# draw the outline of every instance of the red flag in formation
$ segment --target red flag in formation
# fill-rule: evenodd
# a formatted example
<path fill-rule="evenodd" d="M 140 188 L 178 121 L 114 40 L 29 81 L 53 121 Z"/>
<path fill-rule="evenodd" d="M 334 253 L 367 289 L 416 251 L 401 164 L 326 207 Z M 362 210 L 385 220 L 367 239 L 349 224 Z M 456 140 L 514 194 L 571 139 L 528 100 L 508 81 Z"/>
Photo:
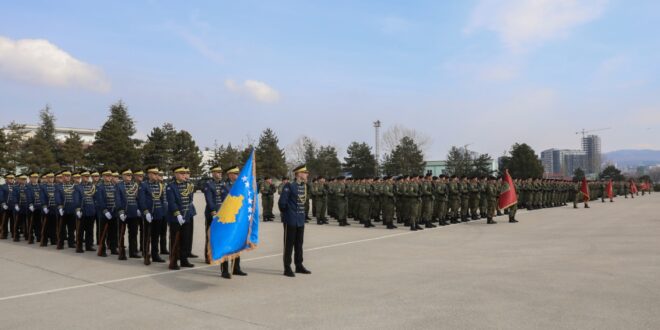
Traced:
<path fill-rule="evenodd" d="M 508 188 L 501 192 L 499 201 L 498 206 L 499 209 L 505 209 L 517 203 L 517 197 L 514 183 L 507 169 L 504 176 L 503 181 L 508 184 Z"/>
<path fill-rule="evenodd" d="M 613 184 L 611 179 L 610 179 L 607 186 L 606 190 L 607 192 L 608 198 L 612 199 L 613 197 Z"/>
<path fill-rule="evenodd" d="M 634 181 L 632 179 L 630 182 L 630 189 L 631 193 L 635 194 L 636 193 L 638 192 L 638 189 Z"/>
<path fill-rule="evenodd" d="M 581 191 L 583 195 L 583 199 L 585 202 L 590 200 L 590 196 L 588 184 L 586 178 L 583 178 L 581 187 Z"/>

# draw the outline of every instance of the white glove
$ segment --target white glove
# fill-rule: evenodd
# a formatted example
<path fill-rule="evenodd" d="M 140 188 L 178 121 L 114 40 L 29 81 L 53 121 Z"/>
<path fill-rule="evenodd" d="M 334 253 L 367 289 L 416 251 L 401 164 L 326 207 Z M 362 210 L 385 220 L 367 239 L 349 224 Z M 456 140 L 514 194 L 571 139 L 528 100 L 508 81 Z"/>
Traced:
<path fill-rule="evenodd" d="M 30 205 L 29 208 L 30 211 L 33 212 L 34 212 L 35 209 L 33 205 Z"/>
<path fill-rule="evenodd" d="M 110 220 L 112 218 L 112 214 L 110 212 L 106 211 L 104 214 L 107 219 Z"/>
<path fill-rule="evenodd" d="M 76 211 L 76 214 L 77 218 L 82 218 L 82 212 L 80 211 Z"/>
<path fill-rule="evenodd" d="M 42 209 L 43 213 L 47 215 L 49 211 L 47 207 L 45 207 Z"/>
<path fill-rule="evenodd" d="M 61 208 L 60 207 L 59 212 L 60 216 L 63 216 L 64 214 L 64 210 Z"/>
<path fill-rule="evenodd" d="M 183 215 L 177 215 L 177 221 L 178 221 L 180 225 L 183 225 L 184 224 L 184 220 L 182 216 Z"/>
<path fill-rule="evenodd" d="M 17 205 L 16 204 L 14 208 L 16 212 L 19 212 L 20 211 L 20 207 Z"/>
<path fill-rule="evenodd" d="M 151 223 L 153 219 L 152 215 L 150 213 L 146 213 L 145 218 L 148 223 Z"/>
<path fill-rule="evenodd" d="M 3 209 L 5 210 L 9 209 L 8 208 L 7 204 L 3 203 L 2 206 Z"/>
<path fill-rule="evenodd" d="M 122 222 L 124 222 L 126 219 L 127 218 L 125 214 L 121 213 L 119 217 Z"/>
<path fill-rule="evenodd" d="M 141 214 L 140 210 L 137 210 L 137 216 L 140 217 L 141 215 Z"/>

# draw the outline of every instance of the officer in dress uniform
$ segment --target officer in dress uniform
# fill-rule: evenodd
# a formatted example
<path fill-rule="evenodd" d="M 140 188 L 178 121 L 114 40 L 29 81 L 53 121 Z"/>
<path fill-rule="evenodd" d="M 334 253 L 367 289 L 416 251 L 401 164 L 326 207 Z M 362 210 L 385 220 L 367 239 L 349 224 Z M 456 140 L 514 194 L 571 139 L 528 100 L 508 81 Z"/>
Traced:
<path fill-rule="evenodd" d="M 113 172 L 110 170 L 102 170 L 103 182 L 98 185 L 95 197 L 95 201 L 100 220 L 100 232 L 97 256 L 107 257 L 106 250 L 106 246 L 109 247 L 111 254 L 118 255 L 117 246 L 117 220 L 124 212 L 120 209 L 121 201 L 116 186 L 113 182 Z"/>
<path fill-rule="evenodd" d="M 15 175 L 12 173 L 7 173 L 5 176 L 5 183 L 0 188 L 0 192 L 2 213 L 0 221 L 1 221 L 2 232 L 0 236 L 1 239 L 7 239 L 10 227 L 13 231 L 14 215 L 14 197 L 13 190 L 15 186 Z"/>
<path fill-rule="evenodd" d="M 159 243 L 162 232 L 161 229 L 164 225 L 166 229 L 165 211 L 165 186 L 159 179 L 159 169 L 156 167 L 150 167 L 146 170 L 148 178 L 147 181 L 142 182 L 138 197 L 139 205 L 144 217 L 143 231 L 144 235 L 143 250 L 144 264 L 149 265 L 151 261 L 161 263 L 166 262 L 159 256 Z"/>
<path fill-rule="evenodd" d="M 61 173 L 62 177 L 61 191 L 63 194 L 62 203 L 59 207 L 58 211 L 61 218 L 57 229 L 60 235 L 58 243 L 57 249 L 63 249 L 64 241 L 66 237 L 68 248 L 75 248 L 75 235 L 76 219 L 80 211 L 80 207 L 82 199 L 82 195 L 79 188 L 72 180 L 72 172 L 66 170 Z"/>
<path fill-rule="evenodd" d="M 91 174 L 88 170 L 81 173 L 82 180 L 81 184 L 82 196 L 82 202 L 81 209 L 82 217 L 78 220 L 79 222 L 77 236 L 77 243 L 76 252 L 81 253 L 83 252 L 83 242 L 86 251 L 97 251 L 93 246 L 94 242 L 94 227 L 97 217 L 97 211 L 94 199 L 97 187 L 90 179 Z"/>
<path fill-rule="evenodd" d="M 41 236 L 41 228 L 42 212 L 43 202 L 41 198 L 41 191 L 39 181 L 40 174 L 36 172 L 32 172 L 29 176 L 29 185 L 31 189 L 33 204 L 33 206 L 28 223 L 28 232 L 27 232 L 29 244 L 34 244 L 35 237 L 39 243 Z"/>
<path fill-rule="evenodd" d="M 15 217 L 14 223 L 12 231 L 13 235 L 13 240 L 17 243 L 20 239 L 20 235 L 22 232 L 26 240 L 29 239 L 26 226 L 28 216 L 31 210 L 34 210 L 32 189 L 27 183 L 28 176 L 26 174 L 18 175 L 18 184 L 13 188 Z"/>
<path fill-rule="evenodd" d="M 189 253 L 189 249 L 192 245 L 192 222 L 196 212 L 193 203 L 194 185 L 188 181 L 188 176 L 189 170 L 183 166 L 178 166 L 172 169 L 175 179 L 167 185 L 166 192 L 168 207 L 168 220 L 170 227 L 170 260 L 169 269 L 174 270 L 180 269 L 180 267 L 195 267 L 188 261 Z"/>
<path fill-rule="evenodd" d="M 213 218 L 219 211 L 224 198 L 223 194 L 225 191 L 225 183 L 222 179 L 222 169 L 218 164 L 210 169 L 212 179 L 206 181 L 203 188 L 206 204 L 204 215 L 205 215 L 205 229 L 206 227 L 205 236 L 205 262 L 210 265 L 209 248 L 209 230 Z"/>
<path fill-rule="evenodd" d="M 41 186 L 41 198 L 43 202 L 42 213 L 44 214 L 41 232 L 41 239 L 40 246 L 45 247 L 49 240 L 51 245 L 55 245 L 57 236 L 56 233 L 56 226 L 58 219 L 58 206 L 63 203 L 60 198 L 64 194 L 58 191 L 61 187 L 55 183 L 55 173 L 50 172 L 45 175 L 45 181 Z"/>
<path fill-rule="evenodd" d="M 229 193 L 233 185 L 237 179 L 240 172 L 239 166 L 233 165 L 228 168 L 226 172 L 228 179 L 223 186 L 223 191 L 221 194 L 221 204 Z M 240 255 L 233 260 L 233 270 L 230 274 L 229 267 L 229 263 L 230 262 L 226 261 L 221 264 L 221 276 L 227 279 L 231 278 L 231 275 L 247 276 L 247 273 L 243 272 L 240 266 Z"/>
<path fill-rule="evenodd" d="M 159 236 L 160 240 L 160 254 L 169 255 L 169 250 L 167 240 L 168 234 L 167 236 L 168 231 L 167 210 L 168 210 L 167 197 L 165 196 L 163 203 L 163 209 L 166 215 L 165 214 L 164 220 L 159 227 L 160 228 L 160 232 Z M 158 181 L 166 187 L 166 184 L 164 178 L 164 171 L 161 169 L 159 169 L 158 174 Z"/>
<path fill-rule="evenodd" d="M 128 230 L 129 244 L 129 258 L 142 258 L 138 253 L 137 233 L 138 229 L 138 223 L 140 218 L 137 200 L 139 185 L 135 182 L 133 182 L 133 173 L 131 169 L 125 169 L 120 172 L 123 180 L 117 185 L 117 189 L 121 202 L 120 207 L 124 212 L 123 216 L 120 215 L 120 221 L 122 221 L 119 232 L 120 249 L 119 260 L 126 260 L 125 248 L 121 243 L 123 240 L 126 227 Z"/>
<path fill-rule="evenodd" d="M 305 165 L 301 165 L 294 169 L 295 181 L 285 185 L 279 198 L 278 206 L 283 218 L 284 234 L 284 253 L 283 257 L 284 269 L 284 275 L 290 277 L 294 277 L 295 275 L 291 268 L 291 255 L 295 250 L 295 273 L 310 274 L 312 273 L 303 266 L 303 247 L 305 220 L 305 202 L 307 199 L 307 183 L 308 171 Z"/>

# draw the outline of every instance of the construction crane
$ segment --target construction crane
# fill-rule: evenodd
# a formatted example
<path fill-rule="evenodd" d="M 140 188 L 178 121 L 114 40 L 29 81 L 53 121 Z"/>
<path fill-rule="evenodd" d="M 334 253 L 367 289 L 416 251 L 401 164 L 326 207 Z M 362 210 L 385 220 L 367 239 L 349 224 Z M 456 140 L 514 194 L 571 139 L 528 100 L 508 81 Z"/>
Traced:
<path fill-rule="evenodd" d="M 586 133 L 589 133 L 599 131 L 607 130 L 612 129 L 611 127 L 607 127 L 605 128 L 601 128 L 597 129 L 589 130 L 582 129 L 581 131 L 575 132 L 575 134 L 579 134 L 581 133 L 583 138 L 584 138 Z"/>

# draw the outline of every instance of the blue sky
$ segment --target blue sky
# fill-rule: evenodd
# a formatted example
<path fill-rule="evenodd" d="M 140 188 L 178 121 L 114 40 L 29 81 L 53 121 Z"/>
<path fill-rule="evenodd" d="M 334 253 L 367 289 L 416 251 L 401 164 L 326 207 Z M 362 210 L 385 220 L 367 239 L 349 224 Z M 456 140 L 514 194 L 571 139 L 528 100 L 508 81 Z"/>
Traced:
<path fill-rule="evenodd" d="M 382 120 L 384 132 L 395 125 L 414 129 L 431 141 L 424 150 L 429 159 L 443 159 L 451 145 L 473 144 L 469 148 L 499 156 L 515 142 L 528 142 L 538 151 L 552 147 L 579 148 L 578 129 L 613 127 L 600 133 L 605 151 L 627 148 L 660 148 L 660 1 L 589 0 L 363 1 L 199 1 L 191 2 L 155 1 L 2 1 L 0 5 L 0 126 L 12 122 L 35 123 L 39 109 L 50 103 L 60 126 L 99 127 L 105 119 L 109 105 L 121 99 L 127 104 L 142 136 L 166 121 L 191 132 L 201 147 L 212 147 L 215 142 L 240 144 L 258 137 L 263 128 L 273 127 L 285 147 L 304 134 L 343 150 L 352 140 L 373 142 L 372 121 Z"/>

